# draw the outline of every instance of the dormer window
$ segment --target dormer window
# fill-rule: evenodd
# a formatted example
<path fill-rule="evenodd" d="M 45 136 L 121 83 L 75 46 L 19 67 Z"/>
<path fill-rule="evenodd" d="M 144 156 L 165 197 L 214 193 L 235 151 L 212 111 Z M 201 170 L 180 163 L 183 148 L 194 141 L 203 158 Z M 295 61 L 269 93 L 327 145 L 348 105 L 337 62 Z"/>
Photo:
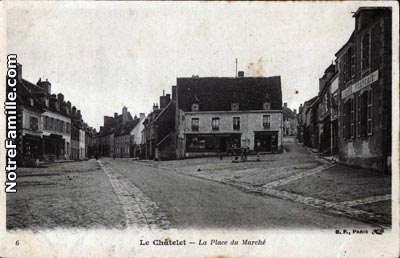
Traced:
<path fill-rule="evenodd" d="M 232 103 L 231 106 L 231 110 L 234 111 L 239 111 L 239 103 L 235 102 L 236 103 Z"/>
<path fill-rule="evenodd" d="M 271 103 L 269 102 L 264 102 L 263 105 L 263 110 L 271 110 Z"/>
<path fill-rule="evenodd" d="M 193 112 L 195 112 L 199 111 L 199 104 L 195 103 L 193 105 L 192 103 L 192 108 L 191 108 Z"/>
<path fill-rule="evenodd" d="M 57 102 L 56 101 L 55 106 L 56 110 L 59 111 L 60 111 L 60 104 Z"/>

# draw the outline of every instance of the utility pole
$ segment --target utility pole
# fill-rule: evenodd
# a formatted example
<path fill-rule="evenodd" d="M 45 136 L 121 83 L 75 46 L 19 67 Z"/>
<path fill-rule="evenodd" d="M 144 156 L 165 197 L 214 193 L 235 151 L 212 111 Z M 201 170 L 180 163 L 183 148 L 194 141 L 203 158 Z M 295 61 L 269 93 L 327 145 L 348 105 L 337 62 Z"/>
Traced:
<path fill-rule="evenodd" d="M 238 73 L 237 68 L 238 60 L 236 57 L 235 61 L 236 67 L 235 76 L 237 79 Z"/>

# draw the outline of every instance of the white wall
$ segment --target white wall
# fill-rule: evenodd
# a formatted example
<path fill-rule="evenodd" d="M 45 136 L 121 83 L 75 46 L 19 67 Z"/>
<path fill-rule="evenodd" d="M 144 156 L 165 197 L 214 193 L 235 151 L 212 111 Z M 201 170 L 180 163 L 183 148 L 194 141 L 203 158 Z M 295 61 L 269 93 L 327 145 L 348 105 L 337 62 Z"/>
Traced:
<path fill-rule="evenodd" d="M 211 133 L 241 133 L 241 142 L 247 142 L 250 149 L 254 150 L 254 131 L 278 131 L 278 148 L 282 143 L 282 134 L 283 116 L 282 111 L 268 111 L 262 110 L 260 111 L 244 111 L 204 112 L 189 112 L 185 113 L 185 121 L 179 120 L 184 125 L 178 129 L 185 131 L 184 132 L 185 134 L 190 133 L 196 133 L 200 134 Z M 219 117 L 220 121 L 220 126 L 218 131 L 212 130 L 212 118 Z M 199 118 L 199 130 L 194 132 L 192 131 L 191 124 L 192 118 Z M 263 115 L 270 115 L 270 129 L 265 129 L 263 125 Z M 233 130 L 233 117 L 240 117 L 240 130 Z"/>

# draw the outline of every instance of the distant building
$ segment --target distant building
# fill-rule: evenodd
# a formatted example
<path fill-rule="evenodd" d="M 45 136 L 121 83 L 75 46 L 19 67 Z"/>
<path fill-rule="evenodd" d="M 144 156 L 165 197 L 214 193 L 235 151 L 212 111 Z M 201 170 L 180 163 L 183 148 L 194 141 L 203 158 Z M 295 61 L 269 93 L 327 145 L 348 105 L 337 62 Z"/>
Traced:
<path fill-rule="evenodd" d="M 235 78 L 207 77 L 177 78 L 177 101 L 176 122 L 177 144 L 177 157 L 181 158 L 198 156 L 215 155 L 221 153 L 225 154 L 243 147 L 248 147 L 251 151 L 260 152 L 282 152 L 282 98 L 280 77 L 243 77 L 243 73 L 239 73 L 239 77 Z"/>
<path fill-rule="evenodd" d="M 142 148 L 143 158 L 161 160 L 176 159 L 176 145 L 175 122 L 175 103 L 176 105 L 175 96 L 175 85 L 172 88 L 172 100 L 170 94 L 160 96 L 160 106 L 157 104 L 153 104 L 153 110 L 146 118 L 143 123 L 144 127 L 142 131 L 142 140 L 143 146 Z"/>
<path fill-rule="evenodd" d="M 98 153 L 101 156 L 105 156 L 112 157 L 118 154 L 115 151 L 115 141 L 114 136 L 117 129 L 129 122 L 133 120 L 132 116 L 125 105 L 122 109 L 122 114 L 118 115 L 118 113 L 114 113 L 113 117 L 108 116 L 104 116 L 104 125 L 100 127 L 100 129 L 97 135 Z"/>
<path fill-rule="evenodd" d="M 319 151 L 325 155 L 329 155 L 333 154 L 333 149 L 337 147 L 337 123 L 333 122 L 338 120 L 333 120 L 332 113 L 332 107 L 337 106 L 337 94 L 333 95 L 332 83 L 337 82 L 338 74 L 337 76 L 336 66 L 332 64 L 325 71 L 323 77 L 319 79 L 319 97 L 320 99 L 318 112 L 319 134 Z M 337 92 L 337 86 L 336 89 Z"/>
<path fill-rule="evenodd" d="M 316 96 L 311 99 L 307 101 L 302 105 L 300 106 L 299 110 L 300 124 L 299 122 L 300 137 L 299 141 L 303 143 L 306 146 L 310 147 L 314 147 L 313 144 L 314 135 L 315 131 L 314 127 L 313 118 L 314 116 L 312 112 L 312 107 L 316 105 L 317 102 L 318 104 L 318 96 Z"/>
<path fill-rule="evenodd" d="M 390 171 L 391 145 L 391 101 L 392 47 L 392 11 L 390 7 L 361 7 L 354 13 L 355 23 L 355 29 L 347 43 L 336 53 L 338 68 L 339 94 L 339 156 L 340 162 L 383 171 Z"/>
<path fill-rule="evenodd" d="M 284 106 L 282 107 L 283 115 L 283 128 L 282 133 L 283 131 L 283 136 L 297 136 L 298 124 L 298 117 L 296 111 L 298 110 L 294 109 L 293 111 L 289 108 L 287 107 L 287 103 L 284 103 Z"/>
<path fill-rule="evenodd" d="M 115 132 L 114 137 L 114 148 L 115 148 L 114 152 L 117 157 L 125 158 L 130 157 L 139 157 L 140 153 L 141 133 L 143 129 L 143 121 L 145 118 L 145 114 L 140 112 L 140 118 L 135 117 L 133 120 L 129 121 L 124 124 L 119 126 Z"/>

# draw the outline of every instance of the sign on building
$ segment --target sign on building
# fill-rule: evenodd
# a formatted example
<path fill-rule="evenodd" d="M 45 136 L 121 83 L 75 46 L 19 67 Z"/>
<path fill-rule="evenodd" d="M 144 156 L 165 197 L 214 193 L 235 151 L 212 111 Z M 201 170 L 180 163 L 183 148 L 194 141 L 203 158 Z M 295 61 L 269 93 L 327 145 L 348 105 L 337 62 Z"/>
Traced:
<path fill-rule="evenodd" d="M 342 99 L 346 98 L 356 92 L 357 92 L 371 84 L 379 79 L 379 70 L 376 70 L 376 71 L 363 78 L 342 91 Z"/>

